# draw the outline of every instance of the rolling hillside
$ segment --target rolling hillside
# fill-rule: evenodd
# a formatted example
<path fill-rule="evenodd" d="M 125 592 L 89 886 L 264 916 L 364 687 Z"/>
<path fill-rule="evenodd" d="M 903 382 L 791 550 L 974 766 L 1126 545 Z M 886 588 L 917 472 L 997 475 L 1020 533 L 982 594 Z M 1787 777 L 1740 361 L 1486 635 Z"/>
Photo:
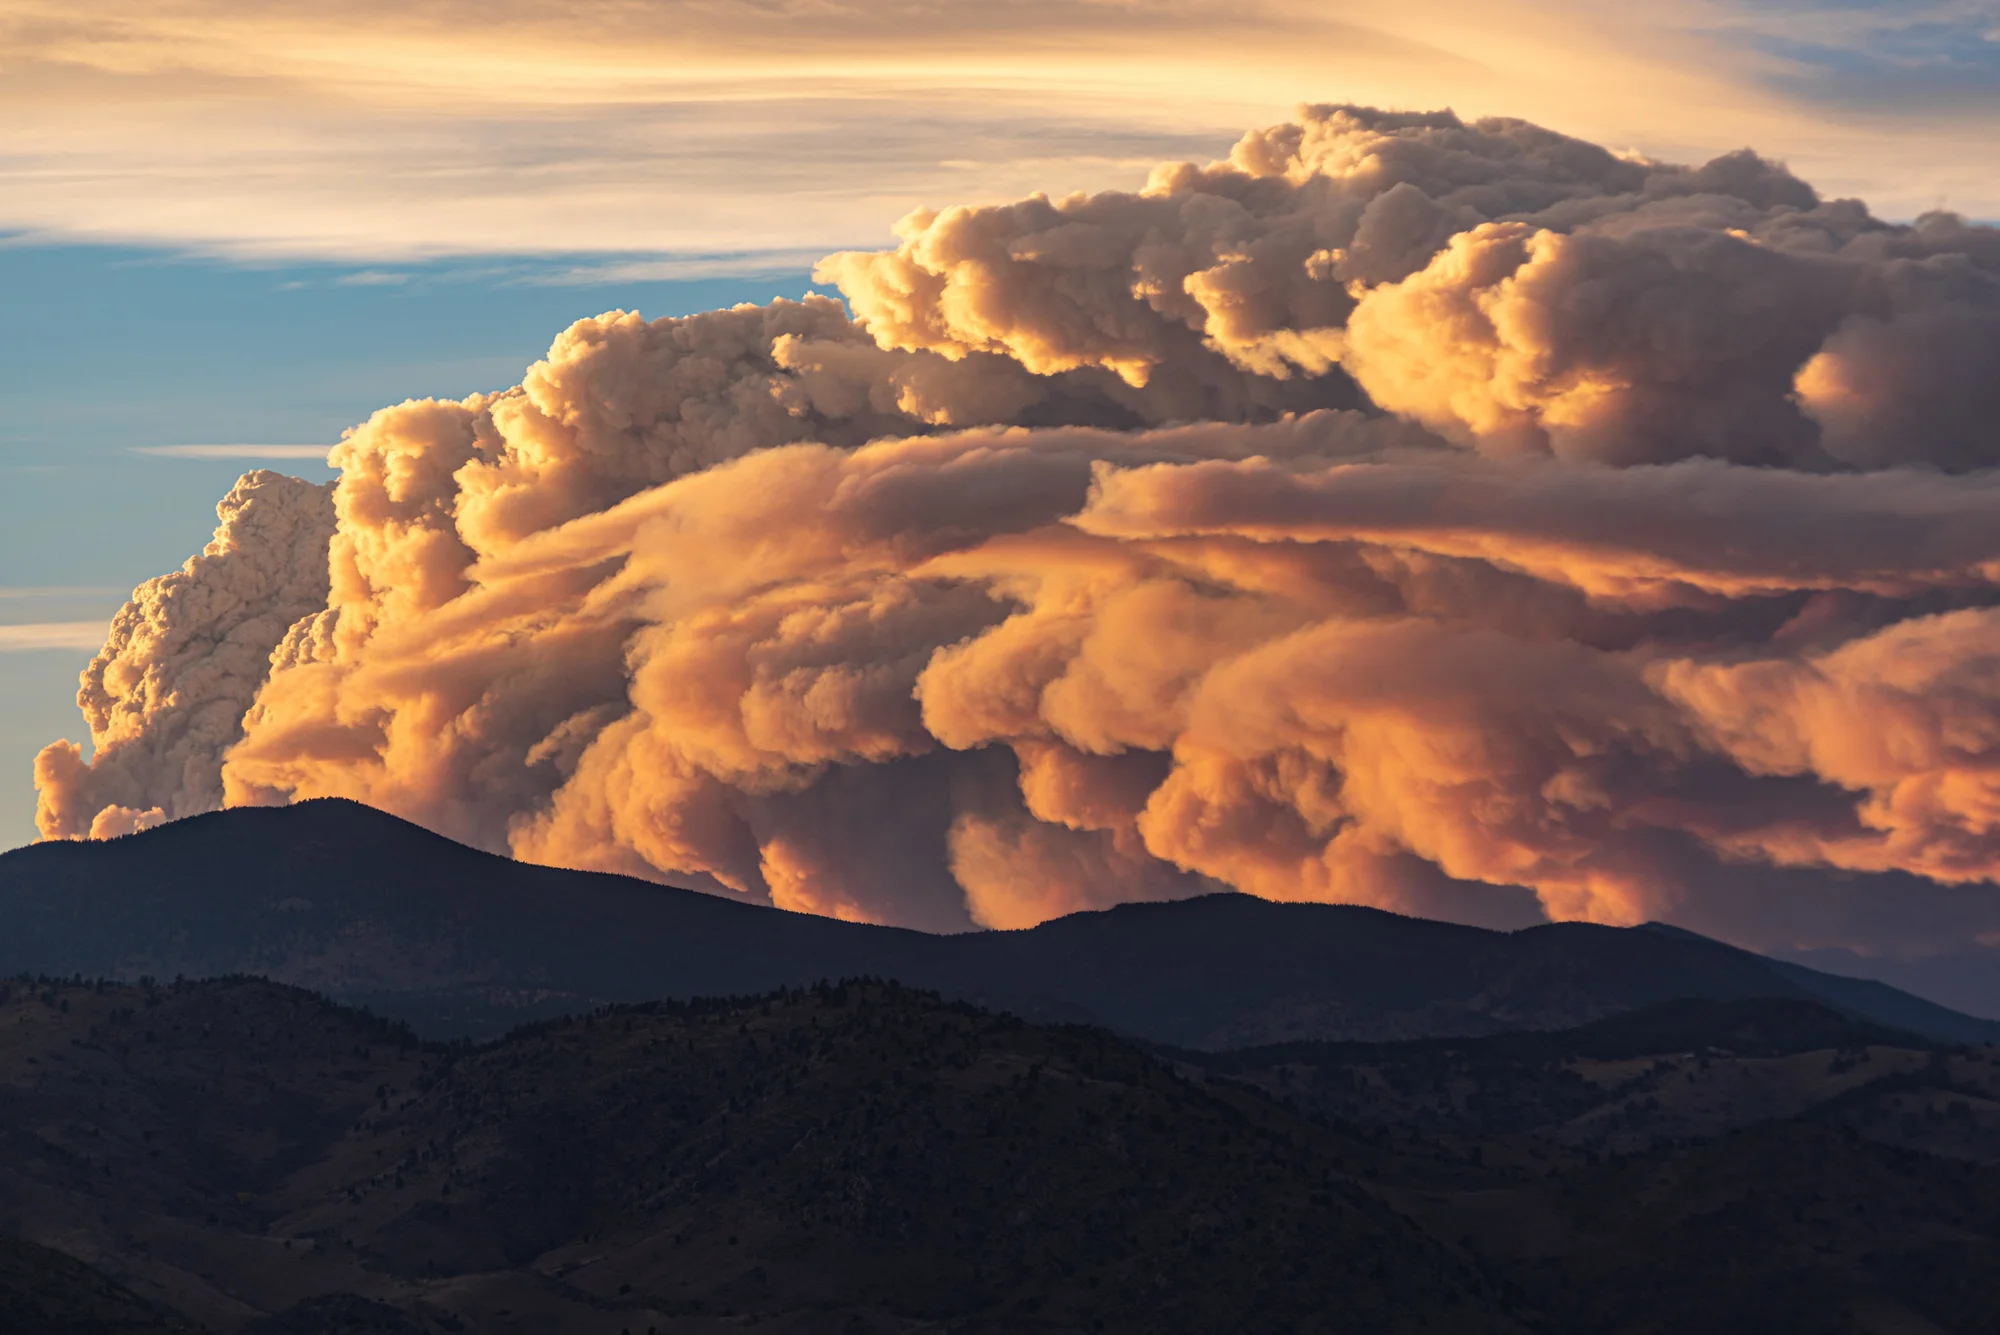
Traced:
<path fill-rule="evenodd" d="M 216 1335 L 712 1335 L 748 1328 L 790 1335 L 1045 1332 L 1641 1335 L 1931 1331 L 1986 1335 L 2000 1313 L 2000 1169 L 1959 1154 L 1943 1121 L 1930 1142 L 1846 1120 L 1836 1067 L 1866 1041 L 1876 1071 L 1946 1056 L 1950 1081 L 2000 1089 L 1990 1052 L 1927 1049 L 1785 1001 L 1653 1012 L 1576 1032 L 1378 1045 L 1364 1057 L 1379 1076 L 1458 1052 L 1457 1089 L 1513 1091 L 1483 1115 L 1559 1107 L 1613 1061 L 1649 1072 L 1691 1043 L 1720 1069 L 1729 1050 L 1819 1073 L 1819 1100 L 1714 1121 L 1630 1152 L 1572 1137 L 1560 1119 L 1489 1134 L 1461 1106 L 1456 1128 L 1404 1126 L 1414 1086 L 1362 1107 L 1377 1124 L 1325 1117 L 1253 1087 L 1260 1059 L 1242 1055 L 1231 1078 L 1154 1056 L 1098 1029 L 1032 1024 L 889 984 L 841 984 L 729 1001 L 616 1008 L 532 1027 L 483 1048 L 425 1045 L 385 1022 L 267 982 L 235 979 L 148 988 L 42 983 L 0 998 L 0 1239 L 0 1312 L 35 1310 L 35 1335 L 201 1330 Z"/>

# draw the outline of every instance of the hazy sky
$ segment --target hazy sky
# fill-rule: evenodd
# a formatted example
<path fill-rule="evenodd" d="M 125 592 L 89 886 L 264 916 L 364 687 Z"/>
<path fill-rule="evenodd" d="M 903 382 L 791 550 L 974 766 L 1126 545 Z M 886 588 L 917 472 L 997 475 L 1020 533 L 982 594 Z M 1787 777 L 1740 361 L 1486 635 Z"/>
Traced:
<path fill-rule="evenodd" d="M 0 0 L 0 237 L 8 237 L 1 333 L 17 383 L 66 406 L 10 418 L 8 448 L 52 431 L 85 447 L 113 420 L 161 437 L 332 429 L 380 398 L 436 382 L 312 368 L 342 347 L 407 367 L 368 312 L 402 326 L 435 364 L 485 357 L 488 378 L 539 344 L 534 319 L 647 295 L 644 280 L 803 272 L 827 248 L 880 242 L 908 208 L 1136 184 L 1157 160 L 1214 157 L 1240 132 L 1315 99 L 1524 117 L 1594 141 L 1687 161 L 1753 143 L 1832 195 L 1857 194 L 1891 219 L 1943 205 L 1975 218 L 2000 215 L 2000 2 L 1666 0 L 1619 7 L 1540 0 L 1409 0 L 1392 6 L 1274 0 L 897 0 L 644 0 L 568 5 L 337 2 L 305 8 L 246 0 L 74 4 Z M 187 320 L 209 341 L 254 324 L 271 416 L 218 402 L 217 386 L 179 374 L 192 351 L 152 359 L 160 374 L 68 393 L 110 349 L 163 339 Z M 526 321 L 504 345 L 487 324 L 495 273 L 504 284 L 563 279 L 572 294 L 502 302 Z M 171 265 L 171 255 L 222 257 L 247 267 Z M 416 276 L 449 278 L 408 289 L 408 260 L 439 260 Z M 95 242 L 119 247 L 94 254 L 49 249 Z"/>
<path fill-rule="evenodd" d="M 1285 120 L 1299 103 L 1344 102 L 1522 117 L 1629 154 L 1693 163 L 1746 145 L 1784 161 L 1827 196 L 1860 196 L 1888 220 L 1946 207 L 1973 219 L 2000 217 L 2000 4 L 1681 0 L 1617 7 L 1550 0 L 1416 0 L 1369 6 L 1324 0 L 923 0 L 846 4 L 813 0 L 632 0 L 564 5 L 343 0 L 311 7 L 233 0 L 72 5 L 0 0 L 0 349 L 8 405 L 0 447 L 0 846 L 32 837 L 29 761 L 42 742 L 85 733 L 72 702 L 75 674 L 128 590 L 201 547 L 220 497 L 247 466 L 331 477 L 315 455 L 384 403 L 509 386 L 571 319 L 616 307 L 662 316 L 805 292 L 816 255 L 893 244 L 890 226 L 910 209 L 1139 186 L 1156 162 L 1217 159 L 1245 129 Z M 1235 358 L 1321 355 L 1275 343 Z"/>
<path fill-rule="evenodd" d="M 365 257 L 544 251 L 788 251 L 875 240 L 909 206 L 1120 184 L 1162 157 L 1211 154 L 1245 127 L 1280 120 L 1297 102 L 1331 101 L 1520 116 L 1598 142 L 1686 160 L 1754 143 L 1833 194 L 1860 194 L 1892 218 L 1945 203 L 1972 216 L 2000 212 L 1992 148 L 2000 10 L 1991 0 L 1885 3 L 1863 0 L 1663 0 L 1620 6 L 1543 0 L 887 0 L 589 0 L 567 5 L 342 0 L 311 6 L 236 0 L 104 0 L 90 5 L 4 0 L 0 19 L 0 225 L 60 238 L 184 244 L 235 254 Z"/>

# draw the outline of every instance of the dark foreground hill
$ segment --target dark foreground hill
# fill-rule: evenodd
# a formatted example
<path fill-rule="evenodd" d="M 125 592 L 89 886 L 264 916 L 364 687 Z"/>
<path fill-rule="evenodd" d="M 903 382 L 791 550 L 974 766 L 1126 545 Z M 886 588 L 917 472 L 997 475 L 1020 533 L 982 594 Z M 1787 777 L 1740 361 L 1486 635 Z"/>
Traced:
<path fill-rule="evenodd" d="M 335 1315 L 413 1330 L 567 1332 L 771 1330 L 776 1331 L 1484 1331 L 1513 1329 L 1497 1291 L 1468 1260 L 1363 1189 L 1353 1170 L 1383 1157 L 1366 1143 L 1231 1089 L 1206 1090 L 1101 1031 L 1043 1028 L 883 985 L 850 985 L 744 1003 L 652 1008 L 551 1023 L 471 1054 L 425 1050 L 366 1019 L 262 981 L 217 981 L 156 990 L 69 986 L 16 997 L 0 1013 L 0 1231 L 65 1246 L 128 1289 L 211 1330 L 325 1330 Z"/>
<path fill-rule="evenodd" d="M 70 1335 L 187 1335 L 195 1329 L 178 1315 L 146 1301 L 97 1270 L 61 1252 L 11 1236 L 0 1236 L 0 1330 L 15 1335 L 42 1335 L 45 1331 Z"/>
<path fill-rule="evenodd" d="M 1788 997 L 1824 1001 L 1851 1015 L 1957 1042 L 2000 1037 L 2000 1023 L 1964 1016 L 1877 983 L 1831 977 L 1674 930 L 1561 924 L 1503 933 L 1345 906 L 1277 904 L 1235 894 L 1073 915 L 1028 931 L 939 936 L 800 915 L 620 877 L 531 866 L 475 851 L 358 804 L 330 799 L 287 808 L 226 810 L 111 842 L 41 844 L 0 855 L 0 972 L 123 978 L 259 974 L 406 1019 L 426 1034 L 493 1036 L 518 1023 L 613 1002 L 752 993 L 850 975 L 892 978 L 1043 1019 L 1091 1021 L 1131 1035 L 1196 1049 L 1315 1039 L 1380 1040 L 1571 1026 L 1672 998 Z"/>
<path fill-rule="evenodd" d="M 223 980 L 150 989 L 42 983 L 0 1001 L 0 1236 L 0 1313 L 39 1302 L 36 1335 L 198 1328 L 219 1335 L 374 1335 L 776 1332 L 1495 1332 L 1597 1333 L 1990 1332 L 2000 1328 L 2000 1170 L 1880 1143 L 1811 1113 L 1609 1158 L 1530 1135 L 1435 1138 L 1314 1119 L 1235 1081 L 1195 1078 L 1097 1029 L 1037 1026 L 889 985 L 850 984 L 734 1002 L 628 1008 L 537 1026 L 480 1050 L 427 1047 L 377 1020 L 262 981 Z M 1750 1008 L 1732 1014 L 1639 1016 L 1623 1035 L 1547 1036 L 1553 1065 L 1694 1038 L 1708 1052 L 1754 1031 L 1759 1052 L 1884 1035 L 1843 1031 L 1840 1019 Z"/>
<path fill-rule="evenodd" d="M 1392 1043 L 1296 1043 L 1215 1053 L 1187 1053 L 1183 1058 L 1216 1075 L 1252 1084 L 1323 1116 L 1465 1138 L 1522 1137 L 1580 1150 L 1628 1153 L 1691 1139 L 1707 1139 L 1764 1122 L 1803 1118 L 1850 1130 L 1881 1143 L 2000 1166 L 2000 1053 L 1991 1047 L 1954 1048 L 1854 1020 L 1816 1002 L 1769 1000 L 1668 1002 L 1567 1031 L 1524 1031 L 1474 1039 L 1434 1039 Z"/>

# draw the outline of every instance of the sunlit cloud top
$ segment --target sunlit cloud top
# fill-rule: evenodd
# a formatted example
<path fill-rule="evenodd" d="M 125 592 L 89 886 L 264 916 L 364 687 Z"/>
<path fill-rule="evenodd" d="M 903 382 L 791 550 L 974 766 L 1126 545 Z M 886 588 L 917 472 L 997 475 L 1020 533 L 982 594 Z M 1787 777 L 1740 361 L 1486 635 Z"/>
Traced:
<path fill-rule="evenodd" d="M 546 5 L 340 2 L 314 7 L 208 0 L 161 4 L 106 0 L 85 14 L 49 0 L 0 0 L 0 229 L 26 235 L 161 243 L 245 255 L 390 259 L 429 255 L 555 251 L 758 256 L 881 240 L 890 221 L 914 206 L 1138 182 L 1153 161 L 1218 156 L 1242 126 L 1280 119 L 1298 102 L 1334 100 L 1518 116 L 1646 154 L 1689 160 L 1756 142 L 1832 192 L 1862 195 L 1893 217 L 1944 204 L 1977 217 L 2000 214 L 1992 163 L 2000 12 L 1992 3 L 1747 5 L 1668 0 L 1619 17 L 1563 0 L 1413 0 L 1393 6 L 1289 0 L 770 2 L 662 0 Z"/>

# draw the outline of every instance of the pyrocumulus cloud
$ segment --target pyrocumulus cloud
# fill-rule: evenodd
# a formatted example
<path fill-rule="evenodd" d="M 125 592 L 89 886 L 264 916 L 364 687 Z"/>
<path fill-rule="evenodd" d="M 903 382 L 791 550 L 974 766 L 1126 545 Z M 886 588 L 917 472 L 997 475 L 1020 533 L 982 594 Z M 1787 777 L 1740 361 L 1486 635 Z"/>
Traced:
<path fill-rule="evenodd" d="M 1223 889 L 1423 910 L 1531 889 L 1551 916 L 1630 923 L 1742 892 L 1744 866 L 1985 883 L 2000 870 L 2000 234 L 1941 213 L 1893 226 L 1745 151 L 1693 168 L 1625 158 L 1523 123 L 1327 107 L 1243 138 L 1226 162 L 1161 166 L 1144 190 L 914 213 L 894 250 L 829 256 L 819 273 L 845 294 L 652 322 L 617 312 L 575 324 L 511 390 L 383 409 L 334 449 L 334 491 L 253 473 L 232 493 L 209 551 L 137 592 L 84 681 L 97 758 L 59 742 L 37 764 L 45 836 L 103 835 L 214 806 L 345 794 L 518 857 L 693 883 L 795 909 L 935 928 L 1026 925 L 1077 908 Z"/>

